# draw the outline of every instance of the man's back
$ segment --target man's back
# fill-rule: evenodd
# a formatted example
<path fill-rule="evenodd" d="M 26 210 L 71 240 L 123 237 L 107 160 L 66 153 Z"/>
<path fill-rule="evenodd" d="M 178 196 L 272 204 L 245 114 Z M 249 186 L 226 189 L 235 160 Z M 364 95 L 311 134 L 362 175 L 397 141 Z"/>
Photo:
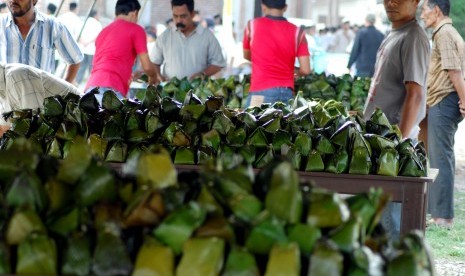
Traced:
<path fill-rule="evenodd" d="M 351 53 L 349 60 L 349 66 L 350 68 L 354 62 L 356 64 L 357 76 L 366 77 L 372 77 L 374 73 L 374 68 L 376 60 L 376 55 L 379 47 L 384 39 L 384 35 L 373 26 L 369 26 L 362 29 L 357 33 L 355 41 Z"/>
<path fill-rule="evenodd" d="M 104 86 L 114 88 L 124 96 L 128 92 L 129 86 L 129 82 L 132 72 L 132 67 L 138 54 L 147 53 L 146 35 L 144 29 L 140 26 L 134 23 L 121 19 L 116 19 L 115 21 L 103 29 L 98 36 L 96 42 L 96 50 L 91 75 L 87 84 L 87 88 L 95 86 Z"/>

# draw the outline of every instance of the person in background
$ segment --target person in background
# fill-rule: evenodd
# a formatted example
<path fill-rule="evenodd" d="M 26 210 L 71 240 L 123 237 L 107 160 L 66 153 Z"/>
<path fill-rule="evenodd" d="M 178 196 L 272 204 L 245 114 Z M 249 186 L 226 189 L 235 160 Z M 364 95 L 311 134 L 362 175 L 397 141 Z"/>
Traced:
<path fill-rule="evenodd" d="M 366 19 L 365 28 L 363 28 L 357 32 L 354 44 L 352 49 L 347 67 L 350 70 L 355 62 L 356 70 L 355 76 L 362 77 L 372 77 L 374 73 L 374 68 L 376 60 L 376 54 L 378 49 L 381 44 L 382 40 L 384 39 L 384 35 L 380 31 L 376 29 L 374 25 L 376 21 L 376 18 L 374 14 L 367 14 Z"/>
<path fill-rule="evenodd" d="M 98 18 L 98 14 L 97 10 L 91 10 L 88 19 L 83 23 L 85 24 L 82 29 L 82 33 L 78 40 L 84 55 L 84 58 L 78 71 L 76 79 L 77 84 L 81 84 L 86 74 L 91 72 L 93 60 L 95 53 L 95 42 L 99 34 L 103 28 L 101 23 Z"/>
<path fill-rule="evenodd" d="M 0 114 L 15 110 L 24 109 L 35 109 L 41 107 L 45 98 L 57 95 L 65 96 L 69 93 L 80 95 L 78 89 L 71 84 L 49 73 L 31 66 L 17 63 L 4 64 L 0 62 Z M 10 128 L 10 124 L 0 115 L 0 135 Z"/>
<path fill-rule="evenodd" d="M 57 6 L 52 3 L 49 3 L 47 6 L 47 15 L 54 16 L 57 9 Z"/>
<path fill-rule="evenodd" d="M 465 110 L 465 80 L 465 50 L 464 41 L 453 25 L 449 13 L 451 8 L 449 0 L 424 0 L 421 16 L 427 28 L 433 29 L 432 37 L 433 45 L 428 76 L 428 92 L 427 96 L 428 114 L 428 155 L 431 168 L 439 168 L 439 173 L 435 181 L 429 186 L 428 195 L 428 212 L 432 217 L 429 223 L 450 228 L 453 224 L 454 212 L 453 196 L 454 190 L 455 162 L 454 149 L 454 138 L 458 127 L 458 123 L 462 121 Z"/>
<path fill-rule="evenodd" d="M 78 41 L 78 37 L 80 33 L 82 25 L 82 21 L 80 17 L 78 15 L 78 4 L 75 2 L 71 2 L 69 5 L 69 11 L 58 16 L 58 20 L 62 22 L 66 27 L 76 41 Z"/>
<path fill-rule="evenodd" d="M 199 24 L 194 23 L 194 0 L 171 0 L 173 19 L 177 29 L 169 28 L 159 36 L 156 42 L 151 59 L 157 69 L 158 81 L 162 82 L 170 79 L 176 77 L 180 79 L 186 77 L 190 79 L 198 77 L 205 77 L 214 75 L 222 69 L 226 65 L 221 50 L 220 44 L 212 32 L 206 29 Z M 163 64 L 163 70 L 160 69 Z"/>
<path fill-rule="evenodd" d="M 2 3 L 4 2 L 0 3 L 0 14 L 7 13 L 8 11 L 8 9 L 6 3 Z"/>
<path fill-rule="evenodd" d="M 345 53 L 349 52 L 347 50 L 349 46 L 354 39 L 355 37 L 355 33 L 351 30 L 350 25 L 350 21 L 347 19 L 343 19 L 343 21 L 340 29 L 336 31 L 330 45 L 330 52 L 337 53 Z"/>
<path fill-rule="evenodd" d="M 393 29 L 384 39 L 378 51 L 374 74 L 365 106 L 364 116 L 367 121 L 376 108 L 380 108 L 385 114 L 391 124 L 397 124 L 404 138 L 411 138 L 416 140 L 419 132 L 419 125 L 426 112 L 426 81 L 428 69 L 430 50 L 429 42 L 425 31 L 416 20 L 416 13 L 420 0 L 404 0 L 400 1 L 384 0 L 384 7 Z M 389 203 L 382 216 L 381 222 L 390 237 L 394 239 L 398 238 L 400 234 L 401 203 Z"/>
<path fill-rule="evenodd" d="M 262 11 L 265 16 L 249 21 L 243 39 L 244 58 L 251 61 L 252 65 L 251 86 L 245 105 L 245 107 L 259 106 L 263 103 L 273 103 L 279 101 L 286 103 L 293 97 L 294 81 L 294 73 L 301 75 L 307 75 L 311 73 L 309 56 L 309 52 L 304 30 L 287 21 L 283 15 L 287 8 L 286 0 L 262 0 Z M 295 73 L 294 69 L 294 64 L 297 57 L 300 67 Z"/>
<path fill-rule="evenodd" d="M 156 73 L 154 65 L 150 61 L 147 48 L 147 41 L 145 31 L 143 27 L 137 24 L 139 13 L 141 6 L 138 0 L 117 0 L 115 10 L 115 20 L 101 31 L 98 36 L 95 43 L 96 47 L 92 70 L 86 86 L 86 93 L 98 86 L 101 93 L 95 96 L 100 100 L 103 96 L 103 92 L 110 89 L 116 92 L 117 95 L 120 99 L 126 97 L 132 77 L 132 69 L 138 57 L 143 70 L 148 77 L 148 83 L 153 84 L 156 80 Z"/>
<path fill-rule="evenodd" d="M 64 25 L 53 17 L 44 14 L 37 10 L 35 6 L 38 0 L 25 0 L 21 1 L 8 1 L 7 3 L 10 13 L 6 16 L 1 17 L 0 22 L 0 62 L 7 63 L 20 63 L 30 65 L 51 73 L 55 71 L 55 50 L 57 50 L 60 56 L 65 60 L 68 65 L 64 78 L 68 82 L 72 83 L 76 76 L 80 63 L 83 59 L 83 55 L 77 43 Z"/>

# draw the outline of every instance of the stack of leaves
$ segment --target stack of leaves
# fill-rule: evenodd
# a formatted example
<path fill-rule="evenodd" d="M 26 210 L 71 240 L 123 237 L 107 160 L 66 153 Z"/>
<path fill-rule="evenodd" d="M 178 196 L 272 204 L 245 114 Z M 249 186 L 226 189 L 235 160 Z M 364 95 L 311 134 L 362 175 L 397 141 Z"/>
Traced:
<path fill-rule="evenodd" d="M 363 112 L 365 101 L 366 100 L 371 82 L 370 78 L 354 78 L 348 74 L 338 77 L 331 75 L 326 76 L 323 72 L 320 74 L 311 74 L 304 77 L 300 77 L 295 80 L 295 91 L 302 91 L 305 98 L 309 99 L 336 100 L 342 103 L 347 109 L 352 111 Z"/>
<path fill-rule="evenodd" d="M 199 164 L 216 157 L 227 160 L 237 153 L 255 167 L 261 169 L 277 157 L 284 156 L 291 162 L 296 170 L 315 172 L 322 171 L 334 173 L 373 174 L 393 176 L 426 176 L 426 154 L 423 147 L 415 145 L 397 147 L 403 141 L 397 126 L 391 126 L 382 112 L 378 109 L 367 123 L 356 115 L 349 116 L 346 107 L 340 102 L 333 100 L 319 102 L 306 100 L 300 91 L 291 106 L 281 103 L 267 104 L 242 111 L 226 108 L 223 104 L 223 98 L 210 96 L 204 102 L 191 91 L 185 95 L 183 104 L 169 97 L 160 98 L 161 92 L 154 87 L 148 87 L 143 101 L 118 99 L 112 91 L 105 91 L 101 107 L 93 94 L 87 94 L 80 99 L 54 97 L 46 99 L 42 110 L 35 112 L 30 110 L 14 111 L 7 115 L 13 126 L 1 139 L 0 146 L 4 150 L 17 137 L 26 137 L 38 145 L 43 152 L 58 158 L 67 157 L 69 146 L 78 135 L 85 137 L 90 145 L 93 154 L 108 162 L 124 162 L 131 153 L 145 150 L 152 145 L 161 145 L 168 150 L 176 164 Z"/>
<path fill-rule="evenodd" d="M 72 142 L 67 158 L 60 160 L 41 154 L 35 143 L 18 138 L 7 151 L 0 152 L 1 191 L 0 196 L 0 273 L 47 275 L 306 275 L 432 275 L 432 262 L 420 233 L 412 232 L 396 242 L 388 242 L 378 222 L 388 198 L 378 190 L 344 199 L 340 195 L 318 189 L 307 183 L 300 183 L 291 163 L 275 161 L 255 176 L 250 166 L 243 165 L 238 157 L 228 164 L 208 162 L 202 172 L 188 172 L 177 174 L 166 150 L 155 147 L 146 152 L 134 152 L 120 172 L 113 171 L 105 164 L 91 156 L 89 147 L 82 138 Z"/>

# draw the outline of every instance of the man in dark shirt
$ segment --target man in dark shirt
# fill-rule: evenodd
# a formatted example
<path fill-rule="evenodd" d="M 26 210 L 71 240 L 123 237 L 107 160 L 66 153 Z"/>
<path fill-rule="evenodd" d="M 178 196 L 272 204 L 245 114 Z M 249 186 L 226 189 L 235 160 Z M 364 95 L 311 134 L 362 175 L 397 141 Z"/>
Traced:
<path fill-rule="evenodd" d="M 356 69 L 356 76 L 363 77 L 372 77 L 374 73 L 374 69 L 376 58 L 377 51 L 381 43 L 385 36 L 378 30 L 374 26 L 376 19 L 375 15 L 369 13 L 366 17 L 366 27 L 360 30 L 356 35 L 355 41 L 351 52 L 348 64 L 349 70 L 355 62 Z"/>

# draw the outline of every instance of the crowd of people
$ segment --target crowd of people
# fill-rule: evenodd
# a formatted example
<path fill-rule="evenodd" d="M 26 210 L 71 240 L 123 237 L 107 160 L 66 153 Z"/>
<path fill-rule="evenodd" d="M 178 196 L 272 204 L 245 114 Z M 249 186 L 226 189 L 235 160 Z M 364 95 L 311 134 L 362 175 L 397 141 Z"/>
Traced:
<path fill-rule="evenodd" d="M 425 0 L 421 7 L 420 0 L 384 0 L 384 6 L 392 29 L 385 35 L 374 27 L 376 16 L 367 14 L 365 26 L 355 29 L 344 19 L 339 30 L 318 30 L 313 26 L 295 26 L 284 17 L 287 7 L 286 0 L 262 0 L 263 17 L 250 20 L 245 29 L 241 48 L 243 57 L 251 63 L 251 85 L 245 108 L 269 102 L 287 101 L 293 97 L 294 76 L 306 76 L 312 72 L 311 55 L 317 51 L 350 54 L 346 70 L 355 69 L 356 76 L 373 78 L 364 112 L 367 119 L 376 108 L 381 108 L 391 124 L 397 124 L 404 138 L 417 139 L 420 123 L 428 113 L 428 150 L 431 166 L 439 169 L 439 175 L 430 188 L 428 211 L 432 216 L 430 223 L 447 227 L 453 225 L 454 137 L 458 124 L 465 115 L 465 53 L 464 42 L 453 25 L 449 16 L 450 0 Z M 101 100 L 104 91 L 111 89 L 121 98 L 130 97 L 130 83 L 143 72 L 148 76 L 148 84 L 157 84 L 173 78 L 202 78 L 215 76 L 233 63 L 235 36 L 221 29 L 221 16 L 202 20 L 192 0 L 171 0 L 172 16 L 162 34 L 151 27 L 144 28 L 137 23 L 141 6 L 138 0 L 117 0 L 115 7 L 115 19 L 103 29 L 95 10 L 84 20 L 78 16 L 78 4 L 72 2 L 67 13 L 56 16 L 56 7 L 48 5 L 48 15 L 36 9 L 37 0 L 7 1 L 0 6 L 4 14 L 0 17 L 0 113 L 18 109 L 40 107 L 44 98 L 53 95 L 93 93 Z M 398 204 L 390 204 L 382 220 L 392 236 L 398 236 L 400 211 Z M 419 7 L 425 27 L 432 30 L 432 44 L 416 16 Z M 57 60 L 67 65 L 62 75 L 56 74 Z M 8 128 L 8 123 L 0 119 L 1 128 Z M 84 89 L 76 88 L 83 83 Z"/>

